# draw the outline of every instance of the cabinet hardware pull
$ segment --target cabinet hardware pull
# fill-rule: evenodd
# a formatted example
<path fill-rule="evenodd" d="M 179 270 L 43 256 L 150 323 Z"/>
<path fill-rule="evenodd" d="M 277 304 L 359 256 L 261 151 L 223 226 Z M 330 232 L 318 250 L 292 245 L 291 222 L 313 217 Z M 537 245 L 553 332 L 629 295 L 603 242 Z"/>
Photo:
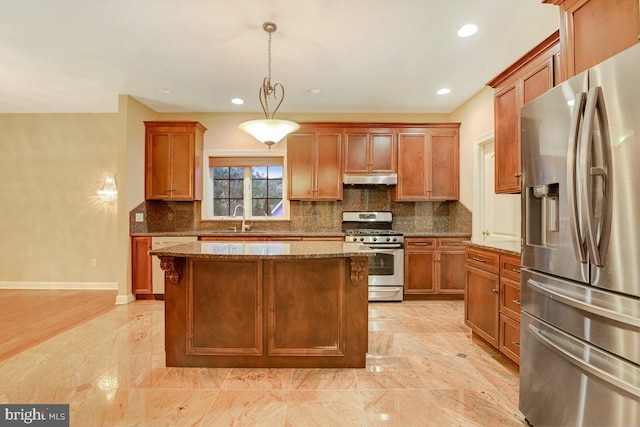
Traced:
<path fill-rule="evenodd" d="M 518 346 L 519 348 L 520 344 L 518 341 L 514 341 L 513 343 L 512 341 L 512 345 Z"/>
<path fill-rule="evenodd" d="M 520 305 L 520 300 L 512 300 L 512 302 L 518 305 Z"/>
<path fill-rule="evenodd" d="M 493 290 L 492 288 L 492 292 L 497 294 L 498 292 L 498 290 L 494 288 Z"/>
<path fill-rule="evenodd" d="M 522 176 L 522 173 L 518 172 L 519 173 L 515 173 L 514 176 L 515 177 L 517 178 Z"/>
<path fill-rule="evenodd" d="M 513 268 L 512 270 L 513 272 L 520 273 L 520 269 L 518 268 Z"/>
<path fill-rule="evenodd" d="M 425 242 L 417 242 L 413 244 L 416 246 L 426 246 L 429 244 Z"/>
<path fill-rule="evenodd" d="M 486 263 L 486 260 L 475 257 L 472 257 L 472 260 L 483 263 Z"/>

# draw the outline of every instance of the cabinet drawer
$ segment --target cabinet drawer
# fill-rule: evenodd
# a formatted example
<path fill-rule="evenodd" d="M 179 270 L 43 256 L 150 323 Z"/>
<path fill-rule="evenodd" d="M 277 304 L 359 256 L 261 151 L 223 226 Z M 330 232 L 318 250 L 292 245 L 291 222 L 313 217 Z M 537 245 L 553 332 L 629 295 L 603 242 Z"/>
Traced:
<path fill-rule="evenodd" d="M 424 250 L 434 250 L 436 247 L 436 238 L 405 238 L 405 250 L 411 250 L 415 251 Z"/>
<path fill-rule="evenodd" d="M 467 248 L 465 252 L 465 260 L 466 264 L 474 266 L 481 269 L 495 273 L 498 273 L 499 259 L 499 254 L 494 252 L 484 251 L 472 248 Z"/>
<path fill-rule="evenodd" d="M 506 255 L 502 254 L 500 257 L 500 275 L 508 277 L 519 282 L 520 278 L 520 270 L 521 264 L 520 257 L 511 255 Z"/>
<path fill-rule="evenodd" d="M 462 238 L 437 238 L 437 248 L 440 250 L 459 250 L 464 249 L 465 246 L 463 242 L 470 239 L 470 237 L 466 237 Z"/>
<path fill-rule="evenodd" d="M 510 316 L 517 320 L 520 320 L 520 283 L 506 278 L 501 277 L 500 290 L 500 312 Z"/>
<path fill-rule="evenodd" d="M 515 320 L 508 316 L 500 313 L 500 351 L 512 360 L 519 364 L 520 356 L 520 322 Z"/>

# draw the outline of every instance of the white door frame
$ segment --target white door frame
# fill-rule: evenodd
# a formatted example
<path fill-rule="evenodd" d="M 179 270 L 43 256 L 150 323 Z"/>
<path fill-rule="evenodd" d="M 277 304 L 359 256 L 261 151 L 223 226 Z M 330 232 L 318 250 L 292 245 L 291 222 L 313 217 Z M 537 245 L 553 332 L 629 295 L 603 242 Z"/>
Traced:
<path fill-rule="evenodd" d="M 484 208 L 482 205 L 484 188 L 483 179 L 484 174 L 483 167 L 484 163 L 481 161 L 482 157 L 483 146 L 494 141 L 494 133 L 492 132 L 473 139 L 474 185 L 474 197 L 473 212 L 477 212 L 477 219 L 472 221 L 472 239 L 480 241 L 483 240 L 482 230 L 482 226 L 485 222 L 484 213 Z"/>

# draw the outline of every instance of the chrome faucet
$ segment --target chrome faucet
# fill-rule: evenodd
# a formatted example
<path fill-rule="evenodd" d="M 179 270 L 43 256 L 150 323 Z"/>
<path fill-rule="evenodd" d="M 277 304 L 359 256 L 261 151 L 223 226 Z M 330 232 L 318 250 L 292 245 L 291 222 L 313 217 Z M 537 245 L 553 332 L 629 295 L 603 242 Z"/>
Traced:
<path fill-rule="evenodd" d="M 250 222 L 250 224 L 246 224 L 246 219 L 244 206 L 239 204 L 235 206 L 233 214 L 233 218 L 237 217 L 237 212 L 238 208 L 242 208 L 242 220 L 241 231 L 247 231 L 251 229 L 252 225 Z"/>

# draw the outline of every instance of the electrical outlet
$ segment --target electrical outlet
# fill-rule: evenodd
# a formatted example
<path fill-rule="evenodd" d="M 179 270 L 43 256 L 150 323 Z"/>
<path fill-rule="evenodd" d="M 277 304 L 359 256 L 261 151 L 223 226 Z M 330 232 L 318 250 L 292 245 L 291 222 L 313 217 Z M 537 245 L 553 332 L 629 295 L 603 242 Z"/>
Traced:
<path fill-rule="evenodd" d="M 144 222 L 144 213 L 135 213 L 135 222 Z"/>
<path fill-rule="evenodd" d="M 92 267 L 96 267 L 97 265 L 97 259 L 93 258 L 95 259 L 91 259 L 91 265 Z"/>

